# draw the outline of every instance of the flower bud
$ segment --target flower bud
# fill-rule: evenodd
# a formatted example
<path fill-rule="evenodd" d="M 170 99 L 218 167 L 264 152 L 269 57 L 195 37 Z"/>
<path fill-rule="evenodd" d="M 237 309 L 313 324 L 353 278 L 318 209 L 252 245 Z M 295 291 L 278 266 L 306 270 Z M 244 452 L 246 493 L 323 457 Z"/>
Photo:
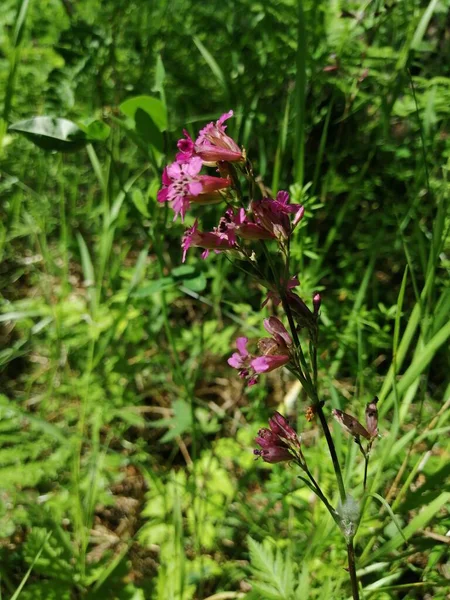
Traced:
<path fill-rule="evenodd" d="M 313 296 L 313 302 L 314 314 L 317 316 L 319 312 L 321 304 L 321 297 L 319 293 L 317 292 L 315 292 Z"/>

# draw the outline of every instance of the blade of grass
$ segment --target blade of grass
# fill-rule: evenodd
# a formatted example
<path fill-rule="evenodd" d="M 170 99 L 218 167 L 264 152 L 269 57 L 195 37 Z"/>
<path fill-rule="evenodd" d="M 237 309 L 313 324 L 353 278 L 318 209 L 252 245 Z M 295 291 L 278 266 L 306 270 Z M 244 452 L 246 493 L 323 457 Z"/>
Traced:
<path fill-rule="evenodd" d="M 38 561 L 47 542 L 51 536 L 51 531 L 47 533 L 47 534 L 44 540 L 34 558 L 29 568 L 18 587 L 14 593 L 10 600 L 16 600 L 19 598 L 20 594 L 28 579 L 37 561 Z"/>
<path fill-rule="evenodd" d="M 424 528 L 439 511 L 444 506 L 450 501 L 450 492 L 443 492 L 428 505 L 423 508 L 403 529 L 403 534 L 398 533 L 391 539 L 385 543 L 378 549 L 370 555 L 369 560 L 372 562 L 380 559 L 393 551 L 398 549 L 404 542 L 405 539 L 409 540 L 416 531 Z"/>
<path fill-rule="evenodd" d="M 212 55 L 196 35 L 193 38 L 194 43 L 199 51 L 219 84 L 222 88 L 227 98 L 229 98 L 229 92 L 225 76 L 222 70 Z"/>
<path fill-rule="evenodd" d="M 273 174 L 271 186 L 274 197 L 278 191 L 282 163 L 283 163 L 284 154 L 286 147 L 290 108 L 290 90 L 287 93 L 284 113 L 280 129 L 277 148 L 275 156 Z"/>
<path fill-rule="evenodd" d="M 307 53 L 306 31 L 305 22 L 305 14 L 303 8 L 303 0 L 298 0 L 297 6 L 298 14 L 297 44 L 296 61 L 295 101 L 295 109 L 296 113 L 294 131 L 294 179 L 296 183 L 303 187 L 304 173 L 305 128 L 306 73 Z"/>
<path fill-rule="evenodd" d="M 7 81 L 5 89 L 4 106 L 2 118 L 0 121 L 0 156 L 2 153 L 3 143 L 3 139 L 7 129 L 9 116 L 11 109 L 14 92 L 17 69 L 20 56 L 20 49 L 29 8 L 30 0 L 22 0 L 21 4 L 18 6 L 13 33 L 12 44 L 13 48 L 10 60 L 10 67 Z"/>

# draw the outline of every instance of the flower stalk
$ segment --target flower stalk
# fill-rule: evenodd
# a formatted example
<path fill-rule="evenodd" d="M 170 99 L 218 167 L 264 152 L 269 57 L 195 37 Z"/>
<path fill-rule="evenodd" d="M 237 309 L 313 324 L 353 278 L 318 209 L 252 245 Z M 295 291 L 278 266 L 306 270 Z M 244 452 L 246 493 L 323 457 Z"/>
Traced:
<path fill-rule="evenodd" d="M 254 345 L 246 336 L 237 337 L 236 350 L 227 362 L 249 386 L 255 385 L 264 374 L 285 367 L 300 381 L 311 403 L 306 412 L 307 421 L 317 417 L 326 440 L 334 471 L 340 500 L 335 510 L 309 469 L 300 436 L 277 411 L 269 421 L 269 427 L 260 429 L 254 442 L 260 447 L 254 450 L 255 456 L 268 463 L 294 463 L 304 472 L 299 477 L 319 498 L 344 535 L 347 548 L 348 569 L 353 599 L 359 600 L 359 595 L 353 539 L 360 520 L 359 504 L 346 490 L 333 438 L 324 409 L 325 403 L 320 397 L 318 369 L 319 321 L 322 299 L 318 291 L 312 295 L 312 310 L 294 290 L 299 284 L 298 278 L 290 273 L 292 235 L 305 215 L 304 206 L 291 203 L 288 191 L 279 191 L 274 199 L 254 174 L 252 165 L 246 153 L 227 132 L 225 123 L 234 113 L 230 111 L 202 129 L 194 141 L 185 130 L 183 139 L 179 140 L 177 159 L 164 170 L 161 189 L 158 195 L 159 202 L 167 202 L 182 222 L 190 210 L 203 209 L 206 204 L 226 203 L 226 209 L 217 226 L 208 232 L 200 231 L 197 218 L 182 237 L 183 263 L 189 248 L 201 248 L 204 260 L 212 252 L 221 253 L 239 269 L 267 288 L 267 297 L 262 306 L 271 302 L 275 312 L 279 309 L 279 316 L 272 315 L 264 320 L 263 325 L 270 337 L 262 337 Z M 364 457 L 364 490 L 366 489 L 370 453 L 378 432 L 377 397 L 366 406 L 366 427 L 354 417 L 336 409 L 331 412 L 337 422 L 353 437 Z M 201 173 L 204 168 L 215 169 L 215 174 Z M 287 329 L 283 323 L 283 316 L 287 321 Z"/>

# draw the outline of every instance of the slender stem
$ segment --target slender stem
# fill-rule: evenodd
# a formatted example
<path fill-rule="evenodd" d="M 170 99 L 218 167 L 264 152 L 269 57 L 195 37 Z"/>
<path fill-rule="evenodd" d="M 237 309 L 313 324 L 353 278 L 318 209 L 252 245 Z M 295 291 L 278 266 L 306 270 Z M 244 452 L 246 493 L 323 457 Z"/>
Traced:
<path fill-rule="evenodd" d="M 289 322 L 290 328 L 294 342 L 295 347 L 302 366 L 303 372 L 304 377 L 307 383 L 306 390 L 310 397 L 314 398 L 315 394 L 312 381 L 310 376 L 308 367 L 302 348 L 300 340 L 298 335 L 293 317 L 289 304 L 282 290 L 280 290 L 280 296 L 282 300 L 283 307 Z"/>
<path fill-rule="evenodd" d="M 366 491 L 367 479 L 368 469 L 369 459 L 369 455 L 366 455 L 365 458 L 364 475 L 363 488 L 364 492 Z"/>
<path fill-rule="evenodd" d="M 360 599 L 358 586 L 358 582 L 356 574 L 355 554 L 354 550 L 353 541 L 351 538 L 347 543 L 348 564 L 348 568 L 350 576 L 351 581 L 352 595 L 354 600 L 358 600 Z"/>
<path fill-rule="evenodd" d="M 319 485 L 309 470 L 306 464 L 300 465 L 306 473 L 310 479 L 315 489 L 314 490 L 316 494 L 324 504 L 337 524 L 339 525 L 339 521 L 338 516 L 336 512 L 327 499 L 321 489 Z"/>
<path fill-rule="evenodd" d="M 346 494 L 342 474 L 333 440 L 320 402 L 317 402 L 315 406 L 316 411 L 319 417 L 320 422 L 325 435 L 331 457 L 340 493 L 341 502 L 344 503 L 346 499 Z"/>
<path fill-rule="evenodd" d="M 302 365 L 305 370 L 305 375 L 312 389 L 306 389 L 314 403 L 328 446 L 332 461 L 340 494 L 341 502 L 344 503 L 346 499 L 346 494 L 342 474 L 334 444 L 321 404 L 318 398 L 318 391 L 316 386 L 313 386 L 307 367 L 296 328 L 290 308 L 286 298 L 282 297 L 283 307 L 288 318 L 295 346 L 299 354 Z M 317 353 L 315 353 L 313 359 L 317 360 Z M 317 367 L 313 365 L 313 371 L 316 371 Z"/>

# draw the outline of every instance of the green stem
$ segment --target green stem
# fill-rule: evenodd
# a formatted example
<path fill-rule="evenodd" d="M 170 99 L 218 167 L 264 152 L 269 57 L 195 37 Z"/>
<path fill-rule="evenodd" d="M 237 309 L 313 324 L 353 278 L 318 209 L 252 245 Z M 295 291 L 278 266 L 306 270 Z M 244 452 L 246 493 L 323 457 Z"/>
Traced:
<path fill-rule="evenodd" d="M 321 424 L 328 446 L 331 457 L 336 478 L 338 484 L 341 501 L 342 505 L 346 499 L 346 494 L 342 474 L 334 444 L 322 407 L 320 403 L 317 398 L 315 409 L 319 417 Z"/>
<path fill-rule="evenodd" d="M 338 516 L 336 512 L 325 496 L 321 489 L 319 485 L 309 470 L 306 464 L 300 465 L 306 473 L 310 479 L 314 487 L 314 491 L 326 507 L 332 517 L 337 524 L 340 525 Z"/>
<path fill-rule="evenodd" d="M 359 600 L 359 595 L 358 582 L 356 574 L 356 570 L 355 555 L 353 543 L 352 538 L 347 544 L 348 564 L 348 568 L 350 576 L 352 592 L 353 600 Z"/>

